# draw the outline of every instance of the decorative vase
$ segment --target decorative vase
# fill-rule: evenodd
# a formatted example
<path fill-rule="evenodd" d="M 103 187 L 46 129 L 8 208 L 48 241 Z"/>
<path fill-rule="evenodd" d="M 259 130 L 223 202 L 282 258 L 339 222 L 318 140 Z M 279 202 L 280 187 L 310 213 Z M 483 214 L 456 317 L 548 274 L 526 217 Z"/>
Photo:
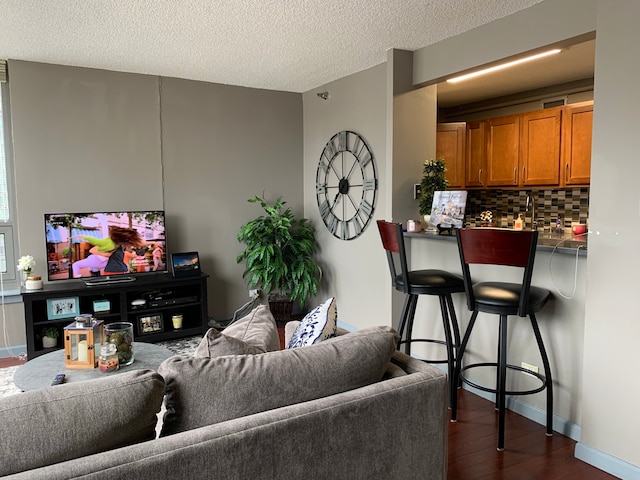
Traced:
<path fill-rule="evenodd" d="M 115 322 L 104 325 L 105 342 L 115 345 L 117 349 L 118 358 L 120 367 L 130 365 L 134 362 L 133 339 L 133 324 L 129 322 Z"/>
<path fill-rule="evenodd" d="M 22 270 L 20 271 L 21 275 L 21 286 L 25 288 L 26 282 L 31 273 L 31 270 L 29 269 L 27 270 Z"/>
<path fill-rule="evenodd" d="M 42 339 L 43 348 L 52 348 L 57 346 L 57 338 L 47 337 L 49 336 L 43 336 Z"/>

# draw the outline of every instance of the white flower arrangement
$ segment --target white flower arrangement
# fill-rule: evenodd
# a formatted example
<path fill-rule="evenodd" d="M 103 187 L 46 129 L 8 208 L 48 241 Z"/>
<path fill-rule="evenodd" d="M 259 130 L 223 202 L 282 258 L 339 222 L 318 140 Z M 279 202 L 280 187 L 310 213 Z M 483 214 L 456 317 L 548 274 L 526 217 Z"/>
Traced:
<path fill-rule="evenodd" d="M 32 255 L 26 255 L 21 257 L 20 256 L 19 262 L 17 266 L 17 270 L 20 271 L 29 273 L 35 267 L 36 263 Z"/>

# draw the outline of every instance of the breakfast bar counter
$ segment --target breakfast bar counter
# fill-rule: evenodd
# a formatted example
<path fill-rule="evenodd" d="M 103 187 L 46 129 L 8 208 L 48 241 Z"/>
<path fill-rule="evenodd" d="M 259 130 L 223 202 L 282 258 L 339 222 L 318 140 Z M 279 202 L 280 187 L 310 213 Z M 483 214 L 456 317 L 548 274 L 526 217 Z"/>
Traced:
<path fill-rule="evenodd" d="M 583 256 L 587 256 L 587 234 L 575 235 L 568 233 L 562 234 L 546 231 L 539 231 L 537 250 L 539 252 L 551 252 Z M 405 236 L 414 239 L 420 239 L 450 241 L 455 242 L 456 240 L 455 234 L 451 234 L 445 233 L 441 234 L 423 231 L 419 232 L 405 232 Z"/>
<path fill-rule="evenodd" d="M 554 415 L 557 426 L 568 436 L 577 435 L 582 413 L 573 399 L 581 395 L 582 383 L 583 346 L 587 272 L 587 235 L 558 234 L 547 231 L 539 233 L 532 284 L 552 291 L 552 299 L 542 312 L 536 315 L 550 360 L 554 384 Z M 455 235 L 419 232 L 406 234 L 405 244 L 408 250 L 410 269 L 441 269 L 461 275 L 461 265 Z M 529 320 L 515 316 L 509 316 L 509 363 L 519 366 L 523 363 L 542 369 L 542 365 Z M 465 363 L 494 362 L 497 349 L 496 320 L 493 315 L 480 314 L 471 340 L 465 354 Z M 438 299 L 422 298 L 418 302 L 413 333 L 416 338 L 437 338 L 442 329 Z M 511 398 L 510 408 L 536 420 L 545 409 L 545 394 L 538 394 Z M 471 314 L 467 307 L 465 294 L 452 295 L 459 325 L 462 332 L 466 329 Z M 530 375 L 515 373 L 508 377 L 509 389 L 516 390 L 536 385 Z M 490 281 L 496 279 L 495 266 L 481 265 L 474 270 L 473 282 Z M 424 358 L 441 358 L 442 352 L 435 346 L 417 344 L 414 355 Z M 477 384 L 488 385 L 495 381 L 495 370 L 486 368 L 473 373 L 472 378 Z M 501 272 L 501 281 L 517 282 L 522 280 L 522 270 L 515 268 L 511 271 Z M 393 306 L 399 312 L 402 305 L 401 298 L 394 298 Z"/>

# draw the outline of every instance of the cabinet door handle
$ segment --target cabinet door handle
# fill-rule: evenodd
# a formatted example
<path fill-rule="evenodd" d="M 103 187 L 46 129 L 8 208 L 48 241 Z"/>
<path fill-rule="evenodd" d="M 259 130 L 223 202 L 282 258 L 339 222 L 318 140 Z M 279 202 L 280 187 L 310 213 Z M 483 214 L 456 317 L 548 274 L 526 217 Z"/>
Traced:
<path fill-rule="evenodd" d="M 482 169 L 479 169 L 478 179 L 480 184 L 482 184 Z"/>
<path fill-rule="evenodd" d="M 565 184 L 569 179 L 569 165 L 568 162 L 565 166 L 565 180 L 564 178 Z"/>
<path fill-rule="evenodd" d="M 526 178 L 525 173 L 526 167 L 523 166 L 522 182 L 525 183 Z"/>
<path fill-rule="evenodd" d="M 517 167 L 514 167 L 514 184 L 515 184 L 519 183 L 517 181 Z"/>

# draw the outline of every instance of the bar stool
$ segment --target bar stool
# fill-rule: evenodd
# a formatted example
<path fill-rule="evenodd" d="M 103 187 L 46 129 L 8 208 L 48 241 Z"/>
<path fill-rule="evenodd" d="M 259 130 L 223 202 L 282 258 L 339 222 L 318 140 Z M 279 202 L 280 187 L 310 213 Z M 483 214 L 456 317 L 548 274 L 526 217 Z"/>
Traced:
<path fill-rule="evenodd" d="M 447 359 L 425 360 L 430 363 L 447 363 L 448 369 L 450 403 L 456 396 L 457 384 L 453 383 L 456 358 L 455 350 L 460 346 L 460 334 L 451 294 L 464 292 L 464 283 L 462 277 L 443 270 L 431 269 L 409 271 L 407 261 L 402 225 L 379 220 L 377 223 L 383 246 L 386 252 L 392 281 L 392 286 L 397 290 L 405 294 L 405 299 L 397 330 L 400 336 L 398 347 L 405 344 L 405 353 L 410 355 L 412 342 L 424 342 L 445 345 L 447 352 Z M 440 305 L 444 330 L 445 340 L 433 339 L 418 339 L 412 338 L 413 325 L 418 295 L 431 295 L 438 296 Z M 399 272 L 395 261 L 399 264 Z"/>
<path fill-rule="evenodd" d="M 498 436 L 498 450 L 504 450 L 505 402 L 506 395 L 525 395 L 537 393 L 547 388 L 547 427 L 546 435 L 552 436 L 553 404 L 553 389 L 550 365 L 536 319 L 535 314 L 542 309 L 551 297 L 550 291 L 531 285 L 538 232 L 480 228 L 458 230 L 457 237 L 468 307 L 473 312 L 458 352 L 458 361 L 455 368 L 454 379 L 457 383 L 461 381 L 481 390 L 496 394 L 496 408 L 499 413 Z M 519 366 L 507 364 L 507 320 L 510 316 L 529 317 L 544 367 L 544 375 L 532 372 Z M 500 315 L 497 362 L 471 364 L 462 368 L 463 356 L 479 312 L 495 314 Z M 490 282 L 472 283 L 469 264 L 486 264 L 524 268 L 522 283 Z M 512 391 L 506 389 L 506 377 L 507 369 L 526 372 L 538 378 L 543 383 L 540 387 L 528 390 Z M 464 376 L 462 372 L 476 367 L 493 367 L 497 368 L 496 389 L 474 383 Z M 455 422 L 457 418 L 457 394 L 451 404 L 451 421 Z"/>

